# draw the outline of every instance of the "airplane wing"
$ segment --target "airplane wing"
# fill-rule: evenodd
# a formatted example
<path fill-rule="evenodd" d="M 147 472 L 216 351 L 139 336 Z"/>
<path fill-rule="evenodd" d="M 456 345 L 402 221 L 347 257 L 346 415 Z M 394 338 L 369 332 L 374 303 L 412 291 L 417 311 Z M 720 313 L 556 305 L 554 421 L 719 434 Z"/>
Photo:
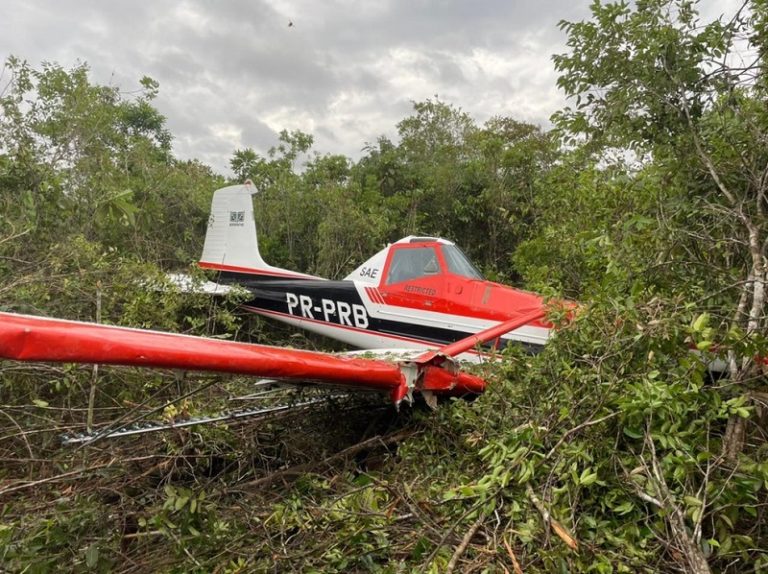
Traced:
<path fill-rule="evenodd" d="M 450 345 L 418 355 L 394 355 L 378 358 L 341 356 L 153 331 L 0 312 L 0 358 L 22 361 L 93 363 L 221 372 L 249 375 L 294 383 L 307 383 L 386 393 L 398 407 L 403 399 L 412 400 L 414 393 L 420 393 L 433 408 L 438 396 L 457 396 L 482 393 L 487 385 L 482 378 L 460 371 L 454 357 L 478 344 L 484 343 L 539 317 L 530 315 L 503 323 Z M 284 405 L 222 413 L 218 416 L 197 417 L 182 422 L 118 425 L 122 419 L 95 433 L 91 432 L 62 437 L 64 444 L 89 443 L 101 438 L 123 436 L 191 425 L 274 413 L 290 408 Z M 291 407 L 302 407 L 317 403 L 315 399 Z M 133 423 L 145 417 L 141 414 Z"/>
<path fill-rule="evenodd" d="M 222 372 L 273 378 L 280 380 L 342 386 L 352 389 L 373 390 L 388 393 L 396 405 L 416 391 L 447 395 L 478 394 L 485 389 L 485 381 L 479 377 L 459 371 L 454 364 L 424 356 L 412 361 L 396 362 L 378 359 L 343 357 L 322 353 L 219 340 L 185 335 L 7 313 L 0 313 L 0 358 L 22 361 L 93 363 Z"/>

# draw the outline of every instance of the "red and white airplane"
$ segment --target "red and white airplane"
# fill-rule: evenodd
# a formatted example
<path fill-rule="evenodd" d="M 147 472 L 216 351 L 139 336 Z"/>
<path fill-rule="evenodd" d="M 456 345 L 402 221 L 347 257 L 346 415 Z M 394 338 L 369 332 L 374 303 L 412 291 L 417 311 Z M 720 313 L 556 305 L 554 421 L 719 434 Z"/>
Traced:
<path fill-rule="evenodd" d="M 409 351 L 409 355 L 395 352 L 384 358 L 345 357 L 180 335 L 5 313 L 0 313 L 0 359 L 117 364 L 250 374 L 279 380 L 316 383 L 387 392 L 396 404 L 418 392 L 427 395 L 456 395 L 482 392 L 486 383 L 478 377 L 462 372 L 454 358 L 476 360 L 488 350 L 517 342 L 534 352 L 546 343 L 552 327 L 545 319 L 545 304 L 540 296 L 487 281 L 453 242 L 433 237 L 407 237 L 386 247 L 339 282 L 267 265 L 260 255 L 252 199 L 256 189 L 248 182 L 215 191 L 200 267 L 218 273 L 214 291 L 236 284 L 250 293 L 244 307 L 254 312 L 365 349 Z"/>
<path fill-rule="evenodd" d="M 244 307 L 254 312 L 365 349 L 431 349 L 460 340 L 503 322 L 521 318 L 544 308 L 543 297 L 486 280 L 455 244 L 441 238 L 408 236 L 386 247 L 366 261 L 341 281 L 332 281 L 268 265 L 260 256 L 252 199 L 255 188 L 248 183 L 220 189 L 214 193 L 210 220 L 200 267 L 218 272 L 218 283 L 236 283 L 248 290 L 252 296 Z M 499 339 L 499 347 L 515 341 L 533 351 L 541 348 L 548 339 L 551 325 L 541 318 L 527 322 Z M 473 354 L 465 354 L 462 359 L 471 359 Z"/>

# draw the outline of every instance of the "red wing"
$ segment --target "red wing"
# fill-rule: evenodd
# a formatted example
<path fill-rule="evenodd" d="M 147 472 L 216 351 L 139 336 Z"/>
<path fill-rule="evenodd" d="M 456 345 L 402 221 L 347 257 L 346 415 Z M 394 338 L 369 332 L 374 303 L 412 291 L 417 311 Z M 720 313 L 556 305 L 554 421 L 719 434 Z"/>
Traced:
<path fill-rule="evenodd" d="M 322 353 L 302 351 L 183 335 L 5 313 L 0 313 L 0 358 L 24 361 L 40 361 L 108 364 L 226 372 L 293 381 L 347 386 L 353 388 L 388 392 L 397 404 L 412 390 L 426 390 L 446 394 L 478 393 L 484 391 L 485 383 L 481 378 L 432 365 L 397 364 L 381 360 L 340 357 Z"/>

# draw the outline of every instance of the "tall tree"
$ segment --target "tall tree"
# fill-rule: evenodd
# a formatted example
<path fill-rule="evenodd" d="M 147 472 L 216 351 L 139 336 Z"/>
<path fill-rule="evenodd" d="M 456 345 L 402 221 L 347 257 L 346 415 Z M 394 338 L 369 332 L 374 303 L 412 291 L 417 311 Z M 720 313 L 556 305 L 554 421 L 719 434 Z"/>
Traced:
<path fill-rule="evenodd" d="M 766 216 L 768 185 L 768 113 L 766 109 L 765 24 L 768 13 L 764 2 L 745 2 L 733 17 L 702 23 L 692 0 L 644 0 L 633 7 L 628 2 L 592 3 L 592 21 L 560 24 L 568 35 L 569 52 L 555 57 L 556 68 L 562 73 L 558 83 L 576 103 L 556 116 L 557 124 L 563 131 L 597 149 L 629 150 L 642 160 L 651 161 L 665 174 L 669 212 L 662 223 L 679 245 L 665 254 L 670 263 L 697 263 L 717 284 L 715 289 L 729 289 L 733 295 L 730 316 L 723 319 L 739 344 L 729 355 L 730 372 L 735 383 L 744 384 L 756 377 L 758 366 L 750 359 L 767 326 L 766 285 L 768 269 L 768 220 Z M 743 420 L 734 420 L 726 438 L 725 451 L 733 457 L 743 440 Z"/>
<path fill-rule="evenodd" d="M 560 24 L 568 35 L 568 52 L 554 57 L 560 75 L 559 84 L 574 103 L 554 117 L 557 125 L 572 143 L 582 143 L 604 164 L 619 156 L 644 166 L 634 179 L 654 180 L 659 185 L 653 224 L 664 241 L 646 255 L 647 270 L 674 269 L 680 282 L 673 289 L 692 305 L 708 308 L 720 317 L 719 339 L 726 345 L 732 383 L 747 404 L 753 397 L 752 391 L 762 383 L 762 368 L 752 357 L 766 353 L 764 334 L 768 324 L 766 292 L 768 265 L 768 225 L 766 195 L 768 188 L 768 114 L 766 110 L 765 41 L 766 3 L 747 0 L 733 16 L 703 23 L 697 11 L 697 2 L 686 0 L 645 0 L 634 3 L 594 1 L 591 21 Z M 735 463 L 743 449 L 747 420 L 743 413 L 731 415 L 721 442 L 724 458 Z M 669 525 L 685 556 L 688 569 L 698 572 L 709 571 L 695 537 L 691 538 L 683 523 Z M 708 332 L 698 343 L 700 349 L 711 349 L 713 334 L 706 326 L 707 314 L 702 314 L 693 329 Z M 729 387 L 722 392 L 727 399 L 733 392 Z"/>

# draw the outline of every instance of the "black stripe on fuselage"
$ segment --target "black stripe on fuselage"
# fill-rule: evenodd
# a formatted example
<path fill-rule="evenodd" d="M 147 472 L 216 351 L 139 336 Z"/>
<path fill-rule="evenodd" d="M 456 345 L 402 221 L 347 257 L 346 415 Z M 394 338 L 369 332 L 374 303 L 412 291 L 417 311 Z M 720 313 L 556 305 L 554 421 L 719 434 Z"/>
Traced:
<path fill-rule="evenodd" d="M 352 281 L 337 281 L 306 279 L 289 279 L 228 273 L 228 278 L 222 273 L 221 282 L 236 283 L 248 290 L 253 297 L 244 304 L 252 308 L 299 319 L 306 319 L 343 327 L 357 329 L 441 345 L 461 340 L 474 333 L 454 330 L 380 318 L 370 316 L 365 305 Z M 533 344 L 521 343 L 528 352 L 537 352 L 542 347 Z M 502 348 L 511 341 L 502 339 Z"/>

